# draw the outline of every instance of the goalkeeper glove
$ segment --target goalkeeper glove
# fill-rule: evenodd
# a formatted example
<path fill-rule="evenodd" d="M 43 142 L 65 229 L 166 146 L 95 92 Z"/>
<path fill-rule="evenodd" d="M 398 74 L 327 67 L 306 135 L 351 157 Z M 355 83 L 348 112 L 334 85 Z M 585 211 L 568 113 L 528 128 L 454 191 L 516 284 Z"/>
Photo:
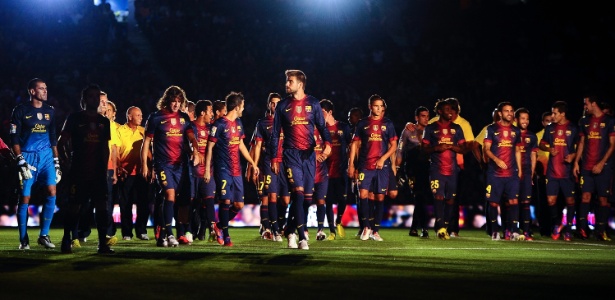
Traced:
<path fill-rule="evenodd" d="M 56 184 L 60 182 L 62 176 L 62 172 L 60 168 L 59 158 L 55 157 L 54 159 L 54 163 L 56 174 Z"/>
<path fill-rule="evenodd" d="M 32 174 L 31 170 L 35 170 L 37 169 L 33 167 L 28 164 L 24 158 L 22 154 L 21 154 L 17 156 L 18 165 L 19 169 L 19 175 L 20 173 L 22 179 L 30 179 L 32 178 Z"/>

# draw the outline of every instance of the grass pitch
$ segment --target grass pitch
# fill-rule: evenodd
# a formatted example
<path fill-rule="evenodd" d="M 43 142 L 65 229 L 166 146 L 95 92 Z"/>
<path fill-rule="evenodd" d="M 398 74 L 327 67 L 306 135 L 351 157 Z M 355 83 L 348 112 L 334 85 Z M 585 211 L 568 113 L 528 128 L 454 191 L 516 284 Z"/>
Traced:
<path fill-rule="evenodd" d="M 437 239 L 433 230 L 429 239 L 408 236 L 408 229 L 381 229 L 382 242 L 361 241 L 354 237 L 356 228 L 347 228 L 347 238 L 333 241 L 315 241 L 315 228 L 311 228 L 310 250 L 286 249 L 286 241 L 277 243 L 260 239 L 257 228 L 230 228 L 234 247 L 225 247 L 205 241 L 196 241 L 193 245 L 174 248 L 158 248 L 153 241 L 118 241 L 115 255 L 97 255 L 95 240 L 86 242 L 72 254 L 61 254 L 59 250 L 62 231 L 54 228 L 50 235 L 57 249 L 47 250 L 36 244 L 36 238 L 31 238 L 31 251 L 18 250 L 17 228 L 0 228 L 0 299 L 11 299 L 17 297 L 51 299 L 79 298 L 84 299 L 180 299 L 187 298 L 210 299 L 338 299 L 382 299 L 396 297 L 403 299 L 438 298 L 548 298 L 582 299 L 612 290 L 615 274 L 615 242 L 600 242 L 592 240 L 556 241 L 540 236 L 530 242 L 493 241 L 481 230 L 463 230 L 460 237 L 445 241 Z M 36 237 L 39 228 L 29 228 L 29 236 Z"/>

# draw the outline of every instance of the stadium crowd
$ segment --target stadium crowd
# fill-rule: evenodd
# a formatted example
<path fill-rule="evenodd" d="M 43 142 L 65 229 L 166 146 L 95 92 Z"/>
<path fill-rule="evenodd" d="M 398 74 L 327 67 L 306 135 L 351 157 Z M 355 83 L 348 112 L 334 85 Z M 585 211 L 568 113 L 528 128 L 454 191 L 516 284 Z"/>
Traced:
<path fill-rule="evenodd" d="M 489 113 L 501 99 L 510 99 L 516 105 L 530 109 L 530 131 L 539 131 L 541 112 L 550 111 L 555 98 L 569 100 L 568 118 L 574 122 L 581 119 L 584 91 L 596 91 L 601 95 L 611 93 L 606 84 L 612 60 L 593 61 L 585 57 L 580 46 L 561 47 L 559 43 L 583 42 L 599 49 L 608 49 L 608 32 L 598 32 L 585 39 L 585 33 L 593 27 L 546 15 L 547 26 L 537 26 L 541 20 L 531 15 L 545 8 L 533 2 L 533 9 L 470 2 L 454 5 L 418 3 L 418 8 L 403 1 L 367 1 L 342 13 L 343 21 L 334 22 L 327 12 L 316 15 L 301 2 L 280 1 L 270 6 L 244 2 L 135 0 L 136 28 L 117 22 L 107 5 L 96 6 L 86 1 L 75 2 L 53 13 L 30 10 L 23 14 L 10 13 L 19 5 L 4 3 L 0 40 L 3 50 L 0 60 L 11 72 L 1 73 L 2 138 L 10 146 L 11 116 L 15 106 L 30 103 L 31 87 L 24 89 L 24 83 L 33 77 L 42 78 L 49 88 L 49 97 L 46 102 L 54 107 L 56 131 L 60 132 L 68 115 L 80 111 L 80 88 L 96 82 L 113 102 L 118 124 L 128 123 L 128 108 L 139 107 L 144 118 L 154 112 L 166 86 L 171 84 L 182 87 L 183 99 L 222 99 L 235 89 L 246 97 L 240 118 L 250 131 L 267 110 L 262 99 L 272 91 L 284 89 L 282 71 L 299 65 L 309 76 L 308 94 L 329 99 L 335 104 L 335 119 L 344 120 L 352 108 L 359 107 L 366 112 L 373 112 L 366 99 L 376 91 L 387 99 L 386 115 L 398 134 L 409 128 L 403 124 L 413 120 L 413 109 L 421 105 L 430 107 L 431 115 L 438 114 L 438 108 L 432 110 L 436 99 L 454 96 L 464 104 L 463 117 L 476 126 L 490 123 Z M 483 189 L 459 183 L 461 189 L 456 203 L 449 198 L 439 199 L 470 207 L 474 212 L 486 210 Z M 2 193 L 6 214 L 18 214 L 17 178 L 3 182 Z M 130 30 L 140 30 L 155 53 L 155 62 L 143 58 L 142 48 L 127 37 Z M 460 167 L 480 173 L 485 166 L 481 153 L 460 151 L 467 160 Z M 578 79 L 574 74 L 585 68 L 593 69 L 593 77 Z M 612 18 L 596 18 L 594 25 L 612 24 Z M 17 174 L 9 159 L 3 161 L 3 169 Z M 449 217 L 459 210 L 447 207 L 438 213 Z M 491 27 L 483 26 L 496 19 L 507 26 Z M 538 41 L 547 45 L 539 51 L 530 45 Z M 399 202 L 405 204 L 414 202 L 405 193 Z M 211 228 L 216 237 L 227 235 L 215 231 L 227 228 Z M 464 136 L 465 143 L 474 140 L 474 134 L 470 126 L 471 139 Z M 457 229 L 437 236 L 457 235 Z M 179 240 L 188 231 L 187 227 L 177 234 Z M 599 98 L 598 105 L 603 107 L 608 98 Z M 459 102 L 450 108 L 461 113 Z M 69 198 L 60 195 L 59 207 Z M 255 191 L 248 201 L 258 202 Z M 360 228 L 372 228 L 376 225 L 361 224 Z M 359 214 L 360 219 L 371 211 L 366 210 Z M 391 210 L 390 219 L 401 210 Z M 432 19 L 425 18 L 426 11 L 432 13 Z M 365 237 L 370 238 L 374 232 L 366 232 Z M 544 36 L 561 38 L 543 40 Z"/>

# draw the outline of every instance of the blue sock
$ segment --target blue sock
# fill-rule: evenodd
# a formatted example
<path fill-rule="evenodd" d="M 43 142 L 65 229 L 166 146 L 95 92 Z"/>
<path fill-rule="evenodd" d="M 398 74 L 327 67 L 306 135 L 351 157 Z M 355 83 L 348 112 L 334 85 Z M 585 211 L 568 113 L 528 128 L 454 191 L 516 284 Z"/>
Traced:
<path fill-rule="evenodd" d="M 263 227 L 263 228 L 271 230 L 271 225 L 269 217 L 269 205 L 264 205 L 264 204 L 260 206 L 261 223 Z"/>
<path fill-rule="evenodd" d="M 325 215 L 325 211 L 326 209 L 324 204 L 317 204 L 317 225 L 318 231 L 323 230 L 324 224 Z"/>
<path fill-rule="evenodd" d="M 277 210 L 278 212 L 277 204 L 276 202 L 273 202 L 269 203 L 269 211 L 268 209 L 269 215 L 269 219 L 271 224 L 271 228 L 274 233 L 278 233 L 279 231 L 278 222 L 277 224 L 278 215 Z"/>
<path fill-rule="evenodd" d="M 375 201 L 374 224 L 373 231 L 378 232 L 379 230 L 381 221 L 382 221 L 384 209 L 384 201 Z"/>
<path fill-rule="evenodd" d="M 20 241 L 24 240 L 27 234 L 28 209 L 29 204 L 24 204 L 20 203 L 18 206 L 17 215 L 19 234 Z"/>
<path fill-rule="evenodd" d="M 52 219 L 54 215 L 56 199 L 56 196 L 47 196 L 47 200 L 44 206 L 43 211 L 41 217 L 42 217 L 41 224 L 41 230 L 40 234 L 41 236 L 45 236 L 49 234 L 50 224 L 51 226 Z"/>
<path fill-rule="evenodd" d="M 303 205 L 305 201 L 305 197 L 304 192 L 300 191 L 295 193 L 295 200 L 296 204 L 294 207 L 295 211 L 294 212 L 295 223 L 299 238 L 299 240 L 305 240 L 305 234 L 304 230 L 306 229 L 304 225 L 306 216 L 304 210 Z"/>
<path fill-rule="evenodd" d="M 335 233 L 335 226 L 336 222 L 334 216 L 333 207 L 333 203 L 330 202 L 332 201 L 326 201 L 325 206 L 326 204 L 325 211 L 326 217 L 328 222 L 330 231 L 331 233 Z M 342 219 L 338 220 L 341 221 L 341 220 Z"/>
<path fill-rule="evenodd" d="M 369 223 L 369 206 L 368 199 L 366 198 L 360 198 L 361 218 L 361 223 L 363 228 L 365 228 L 365 227 L 369 228 L 370 224 Z"/>
<path fill-rule="evenodd" d="M 228 222 L 229 222 L 234 219 L 237 215 L 239 213 L 240 209 L 239 209 L 233 205 L 232 204 L 229 208 L 229 217 Z"/>
<path fill-rule="evenodd" d="M 230 219 L 229 216 L 229 208 L 230 204 L 222 203 L 221 205 L 220 203 L 219 216 L 220 224 L 220 228 L 223 232 L 224 237 L 228 236 L 228 224 Z"/>
<path fill-rule="evenodd" d="M 489 205 L 488 209 L 488 213 L 489 221 L 491 224 L 491 229 L 492 233 L 500 232 L 499 231 L 499 226 L 497 218 L 498 216 L 498 207 Z"/>
<path fill-rule="evenodd" d="M 163 206 L 163 212 L 164 226 L 167 236 L 169 235 L 173 235 L 172 227 L 172 223 L 174 215 L 174 202 L 166 200 L 165 199 Z"/>

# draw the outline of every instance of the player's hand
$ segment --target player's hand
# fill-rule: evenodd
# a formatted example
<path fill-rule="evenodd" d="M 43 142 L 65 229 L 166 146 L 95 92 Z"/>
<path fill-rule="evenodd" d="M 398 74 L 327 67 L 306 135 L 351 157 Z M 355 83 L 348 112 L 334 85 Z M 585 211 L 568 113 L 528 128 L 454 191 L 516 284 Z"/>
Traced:
<path fill-rule="evenodd" d="M 207 169 L 204 175 L 204 181 L 207 183 L 209 183 L 211 179 L 211 175 L 209 171 L 208 173 Z"/>
<path fill-rule="evenodd" d="M 352 179 L 356 179 L 355 169 L 354 166 L 349 166 L 348 169 L 348 177 Z"/>
<path fill-rule="evenodd" d="M 415 131 L 416 129 L 416 124 L 409 122 L 407 122 L 405 128 L 406 130 L 411 131 Z"/>
<path fill-rule="evenodd" d="M 503 160 L 499 159 L 496 159 L 495 161 L 496 165 L 502 169 L 507 169 L 507 165 L 506 164 Z"/>
<path fill-rule="evenodd" d="M 36 171 L 36 168 L 33 167 L 28 164 L 24 158 L 22 154 L 21 154 L 17 156 L 18 165 L 20 174 L 23 179 L 30 179 L 33 177 L 31 171 Z"/>
<path fill-rule="evenodd" d="M 592 169 L 592 173 L 595 174 L 600 174 L 602 172 L 604 165 L 605 164 L 601 162 L 597 162 Z"/>
<path fill-rule="evenodd" d="M 259 166 L 253 165 L 253 176 L 255 176 L 255 177 L 259 175 L 260 171 L 258 167 Z"/>
<path fill-rule="evenodd" d="M 191 158 L 193 161 L 193 166 L 197 166 L 198 165 L 202 162 L 200 153 L 198 151 L 194 151 Z"/>
<path fill-rule="evenodd" d="M 579 164 L 577 163 L 576 162 L 573 166 L 572 171 L 572 173 L 576 180 L 577 178 L 578 180 L 578 176 L 580 173 Z"/>
<path fill-rule="evenodd" d="M 142 167 L 141 174 L 143 178 L 147 181 L 149 176 L 149 170 L 147 165 L 143 165 Z"/>
<path fill-rule="evenodd" d="M 317 161 L 321 163 L 325 161 L 327 159 L 327 155 L 326 155 L 323 153 L 319 154 L 317 157 Z"/>
<path fill-rule="evenodd" d="M 329 144 L 325 144 L 325 146 L 323 150 L 322 154 L 325 155 L 325 159 L 330 155 L 332 150 L 330 145 Z"/>
<path fill-rule="evenodd" d="M 54 163 L 56 175 L 56 183 L 57 185 L 60 181 L 62 176 L 62 172 L 60 166 L 59 158 L 55 157 L 54 158 Z"/>
<path fill-rule="evenodd" d="M 279 172 L 279 163 L 277 162 L 271 162 L 271 168 L 273 172 L 273 173 L 277 175 Z"/>
<path fill-rule="evenodd" d="M 384 161 L 381 156 L 381 158 L 377 160 L 375 165 L 376 169 L 383 169 L 384 167 Z"/>

